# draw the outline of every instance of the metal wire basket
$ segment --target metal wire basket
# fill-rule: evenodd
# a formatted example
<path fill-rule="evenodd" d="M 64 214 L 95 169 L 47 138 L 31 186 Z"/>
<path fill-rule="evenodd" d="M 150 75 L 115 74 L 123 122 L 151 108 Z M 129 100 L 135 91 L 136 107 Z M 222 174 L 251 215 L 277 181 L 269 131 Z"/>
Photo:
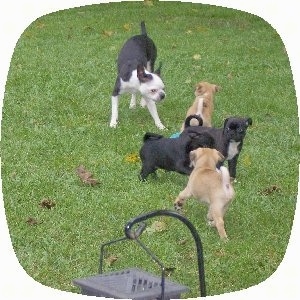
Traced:
<path fill-rule="evenodd" d="M 206 291 L 204 265 L 202 244 L 199 236 L 193 224 L 186 218 L 174 211 L 166 210 L 158 210 L 141 215 L 130 220 L 124 227 L 125 236 L 108 242 L 101 245 L 99 268 L 99 274 L 85 278 L 73 280 L 74 285 L 80 286 L 82 295 L 87 295 L 101 297 L 112 297 L 116 299 L 151 300 L 160 300 L 179 299 L 181 294 L 189 290 L 186 286 L 175 283 L 165 279 L 165 267 L 161 262 L 148 248 L 145 244 L 140 241 L 139 237 L 146 227 L 145 220 L 157 216 L 168 216 L 176 218 L 183 222 L 190 230 L 195 241 L 197 253 L 200 294 L 201 298 L 206 296 Z M 134 241 L 160 266 L 161 272 L 161 276 L 156 276 L 142 270 L 134 268 L 130 268 L 123 270 L 102 274 L 103 267 L 104 253 L 105 248 L 110 245 L 116 243 L 129 239 Z M 132 229 L 135 224 L 138 224 L 138 228 L 134 232 Z"/>

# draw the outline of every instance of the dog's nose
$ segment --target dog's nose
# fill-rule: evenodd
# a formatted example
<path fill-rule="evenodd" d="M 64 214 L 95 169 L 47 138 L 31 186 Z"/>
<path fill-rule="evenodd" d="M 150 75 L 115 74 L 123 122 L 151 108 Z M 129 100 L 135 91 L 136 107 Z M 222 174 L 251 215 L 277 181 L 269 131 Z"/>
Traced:
<path fill-rule="evenodd" d="M 161 100 L 165 98 L 165 93 L 160 93 L 160 98 Z"/>

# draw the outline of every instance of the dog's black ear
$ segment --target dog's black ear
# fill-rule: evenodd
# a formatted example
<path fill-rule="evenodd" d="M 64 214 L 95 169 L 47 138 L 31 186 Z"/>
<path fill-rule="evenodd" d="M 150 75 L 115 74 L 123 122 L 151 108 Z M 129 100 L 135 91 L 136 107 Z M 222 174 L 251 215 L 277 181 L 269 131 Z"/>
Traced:
<path fill-rule="evenodd" d="M 247 121 L 247 125 L 252 125 L 252 118 L 249 117 L 249 119 L 248 117 L 246 123 Z"/>
<path fill-rule="evenodd" d="M 161 75 L 162 62 L 160 62 L 158 68 L 153 72 L 159 76 Z"/>
<path fill-rule="evenodd" d="M 226 118 L 224 122 L 223 129 L 223 133 L 226 131 L 228 120 L 229 122 L 230 118 Z"/>
<path fill-rule="evenodd" d="M 143 65 L 139 64 L 137 67 L 137 76 L 140 82 L 144 83 L 149 81 L 152 80 L 153 76 L 151 74 L 147 74 L 145 71 L 145 67 Z"/>

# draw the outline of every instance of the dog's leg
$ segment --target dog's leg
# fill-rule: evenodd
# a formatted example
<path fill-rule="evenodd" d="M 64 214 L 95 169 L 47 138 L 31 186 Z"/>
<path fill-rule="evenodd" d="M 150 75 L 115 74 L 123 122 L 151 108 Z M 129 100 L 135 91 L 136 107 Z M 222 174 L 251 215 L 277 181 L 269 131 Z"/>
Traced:
<path fill-rule="evenodd" d="M 146 100 L 142 97 L 140 101 L 140 106 L 143 108 L 145 108 L 147 104 L 146 105 Z"/>
<path fill-rule="evenodd" d="M 190 167 L 187 165 L 187 161 L 185 160 L 180 160 L 176 162 L 176 168 L 177 172 L 182 173 L 180 174 L 190 175 L 192 171 L 192 167 Z"/>
<path fill-rule="evenodd" d="M 231 178 L 235 181 L 236 175 L 237 159 L 238 161 L 239 154 L 238 154 L 235 156 L 230 160 L 228 160 L 228 167 L 229 173 Z"/>
<path fill-rule="evenodd" d="M 192 196 L 192 195 L 189 188 L 187 187 L 182 191 L 180 192 L 178 196 L 175 200 L 174 202 L 174 206 L 175 210 L 180 211 L 181 211 L 185 201 Z"/>
<path fill-rule="evenodd" d="M 209 225 L 212 226 L 216 227 L 219 235 L 221 239 L 225 241 L 228 239 L 227 236 L 224 226 L 224 218 L 223 220 L 224 215 L 224 211 L 223 207 L 220 207 L 220 205 L 210 205 L 208 215 L 207 214 Z M 215 199 L 215 200 L 219 201 L 216 199 Z M 213 200 L 212 200 L 212 201 L 216 202 Z"/>
<path fill-rule="evenodd" d="M 134 94 L 132 94 L 129 108 L 131 109 L 135 109 L 136 107 L 136 95 Z"/>
<path fill-rule="evenodd" d="M 142 181 L 146 181 L 147 178 L 149 174 L 153 173 L 156 177 L 156 168 L 148 163 L 145 163 L 143 162 L 141 171 L 139 177 L 140 180 Z"/>
<path fill-rule="evenodd" d="M 158 115 L 156 104 L 156 103 L 151 100 L 146 100 L 146 104 L 149 111 L 154 121 L 156 126 L 160 129 L 162 130 L 166 128 L 165 127 L 162 123 Z"/>
<path fill-rule="evenodd" d="M 115 128 L 116 128 L 118 119 L 118 111 L 119 97 L 117 96 L 112 96 L 111 103 L 112 107 L 111 110 L 112 108 L 111 116 L 110 127 Z"/>

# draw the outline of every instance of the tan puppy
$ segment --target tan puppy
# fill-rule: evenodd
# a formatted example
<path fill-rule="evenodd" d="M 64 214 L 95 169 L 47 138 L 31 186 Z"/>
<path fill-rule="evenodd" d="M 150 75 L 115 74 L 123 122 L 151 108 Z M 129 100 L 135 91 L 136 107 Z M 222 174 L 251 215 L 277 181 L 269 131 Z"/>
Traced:
<path fill-rule="evenodd" d="M 220 88 L 220 87 L 214 84 L 213 84 L 206 82 L 199 82 L 196 86 L 195 91 L 195 95 L 196 97 L 193 104 L 192 105 L 188 110 L 186 116 L 187 117 L 190 115 L 200 115 L 203 121 L 203 126 L 207 127 L 211 127 L 212 125 L 211 121 L 212 115 L 214 108 L 214 94 L 221 89 Z M 184 128 L 184 123 L 181 128 L 182 132 Z"/>
<path fill-rule="evenodd" d="M 190 175 L 188 183 L 185 189 L 180 192 L 174 203 L 175 209 L 180 210 L 187 198 L 194 197 L 198 199 L 199 201 L 207 203 L 209 207 L 207 217 L 209 225 L 214 226 L 217 228 L 220 238 L 226 240 L 227 236 L 224 226 L 224 222 L 223 218 L 227 208 L 234 196 L 234 190 L 231 184 L 229 172 L 226 167 L 222 166 L 218 172 L 216 168 L 216 164 L 224 159 L 223 155 L 215 149 L 205 148 L 199 148 L 190 152 L 190 159 L 194 169 Z"/>

